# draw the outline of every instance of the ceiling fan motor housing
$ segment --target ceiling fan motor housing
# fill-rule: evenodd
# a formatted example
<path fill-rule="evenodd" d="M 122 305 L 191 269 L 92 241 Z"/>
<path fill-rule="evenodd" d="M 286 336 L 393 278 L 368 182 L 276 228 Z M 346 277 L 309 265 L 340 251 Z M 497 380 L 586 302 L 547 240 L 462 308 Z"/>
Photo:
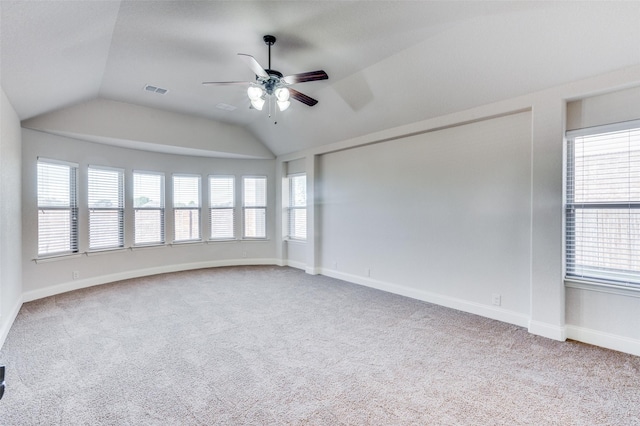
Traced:
<path fill-rule="evenodd" d="M 255 78 L 264 85 L 264 89 L 269 95 L 273 94 L 274 90 L 281 86 L 283 86 L 280 81 L 283 75 L 279 72 L 275 70 L 268 69 L 264 70 L 270 75 L 268 79 L 261 78 L 258 76 Z"/>

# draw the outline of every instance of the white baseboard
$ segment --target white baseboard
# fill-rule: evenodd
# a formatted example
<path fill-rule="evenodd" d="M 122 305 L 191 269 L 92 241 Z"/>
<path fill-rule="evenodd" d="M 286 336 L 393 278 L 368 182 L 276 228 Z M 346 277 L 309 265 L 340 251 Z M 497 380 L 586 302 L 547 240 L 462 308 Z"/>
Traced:
<path fill-rule="evenodd" d="M 2 348 L 10 330 L 22 306 L 23 302 L 22 298 L 17 301 L 17 302 L 2 322 L 0 326 L 0 349 Z"/>
<path fill-rule="evenodd" d="M 324 275 L 357 284 L 435 304 L 462 311 L 474 314 L 523 327 L 527 327 L 529 320 L 529 316 L 518 312 L 503 309 L 490 305 L 485 305 L 422 290 L 363 277 L 323 268 L 318 272 Z"/>
<path fill-rule="evenodd" d="M 250 259 L 242 258 L 240 259 L 217 260 L 180 264 L 166 265 L 150 268 L 134 270 L 84 279 L 76 280 L 44 288 L 23 293 L 23 301 L 27 302 L 75 290 L 118 281 L 128 279 L 152 275 L 198 269 L 215 267 L 236 266 L 265 265 L 281 265 L 280 259 L 262 258 Z"/>
<path fill-rule="evenodd" d="M 640 340 L 612 334 L 595 330 L 572 325 L 566 325 L 566 338 L 576 340 L 585 343 L 630 354 L 640 356 Z"/>
<path fill-rule="evenodd" d="M 304 270 L 306 270 L 306 265 L 305 263 L 291 260 L 285 260 L 284 262 L 284 266 L 288 266 L 294 268 Z"/>
<path fill-rule="evenodd" d="M 321 274 L 321 272 L 320 268 L 314 267 L 305 267 L 305 272 L 308 274 L 313 275 L 317 275 Z"/>
<path fill-rule="evenodd" d="M 528 331 L 533 334 L 555 340 L 562 341 L 566 340 L 566 327 L 556 325 L 532 320 L 530 320 L 528 324 Z"/>

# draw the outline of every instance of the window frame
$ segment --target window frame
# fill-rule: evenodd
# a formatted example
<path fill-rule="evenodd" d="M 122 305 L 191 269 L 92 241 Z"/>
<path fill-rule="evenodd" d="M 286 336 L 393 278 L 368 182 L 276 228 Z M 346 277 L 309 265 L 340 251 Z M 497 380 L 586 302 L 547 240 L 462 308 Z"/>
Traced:
<path fill-rule="evenodd" d="M 202 201 L 202 176 L 198 174 L 173 173 L 172 178 L 173 216 L 173 243 L 189 243 L 202 241 L 202 215 L 201 211 Z M 196 178 L 198 185 L 197 207 L 183 206 L 176 206 L 176 178 Z M 177 220 L 179 215 L 177 213 L 183 211 L 193 211 L 197 212 L 197 237 L 185 239 L 177 239 Z"/>
<path fill-rule="evenodd" d="M 640 120 L 634 120 L 625 122 L 568 131 L 566 133 L 566 150 L 564 195 L 564 253 L 565 281 L 584 281 L 595 285 L 614 286 L 621 286 L 640 290 L 640 269 L 606 268 L 592 264 L 577 264 L 576 255 L 577 250 L 576 233 L 580 222 L 577 218 L 578 212 L 589 211 L 594 212 L 599 211 L 614 213 L 621 210 L 640 211 L 640 199 L 634 200 L 614 200 L 613 196 L 607 201 L 592 201 L 576 200 L 576 182 L 584 181 L 586 175 L 576 176 L 576 156 L 575 151 L 576 139 L 603 136 L 620 132 L 640 132 Z M 602 253 L 615 254 L 611 244 L 593 246 L 602 249 Z M 631 165 L 631 159 L 634 151 L 630 149 L 624 154 Z M 640 251 L 640 245 L 630 238 L 630 247 L 636 246 L 636 252 Z M 623 223 L 631 229 L 633 225 L 630 215 L 628 221 Z M 633 188 L 630 183 L 629 190 L 629 196 Z M 630 259 L 635 258 L 630 253 Z M 595 173 L 587 175 L 593 177 Z M 601 234 L 596 235 L 601 238 Z"/>
<path fill-rule="evenodd" d="M 88 251 L 93 252 L 123 249 L 125 246 L 125 197 L 125 171 L 121 168 L 97 165 L 89 165 L 87 168 L 87 177 L 86 184 L 87 192 L 88 232 L 87 236 L 88 244 Z M 117 173 L 118 179 L 118 205 L 115 207 L 102 207 L 90 206 L 92 194 L 90 184 L 90 176 L 92 170 Z M 111 211 L 117 213 L 117 219 L 118 234 L 116 237 L 118 241 L 116 245 L 92 245 L 92 216 L 98 217 L 102 213 L 106 213 Z"/>
<path fill-rule="evenodd" d="M 132 173 L 132 179 L 133 183 L 132 192 L 133 226 L 134 235 L 133 238 L 133 245 L 136 247 L 141 247 L 159 245 L 164 245 L 166 241 L 166 224 L 165 201 L 165 174 L 162 172 L 135 170 Z M 135 203 L 136 197 L 136 176 L 156 176 L 160 178 L 159 186 L 160 192 L 159 196 L 160 198 L 158 207 L 136 207 Z M 137 242 L 138 216 L 138 212 L 159 211 L 159 226 L 160 240 L 155 241 Z"/>
<path fill-rule="evenodd" d="M 78 164 L 64 161 L 38 157 L 36 163 L 36 202 L 38 215 L 37 222 L 37 242 L 38 240 L 37 258 L 40 259 L 76 254 L 79 250 L 78 246 L 79 228 L 78 213 L 79 215 L 78 200 Z M 60 206 L 41 204 L 40 199 L 41 182 L 40 171 L 40 164 L 52 166 L 64 167 L 68 167 L 69 202 L 69 206 Z M 69 240 L 68 249 L 52 251 L 41 251 L 40 247 L 43 239 L 41 235 L 42 226 L 41 219 L 41 213 L 43 216 L 47 212 L 59 212 L 61 211 L 68 211 L 69 219 Z"/>
<path fill-rule="evenodd" d="M 305 172 L 293 174 L 287 176 L 288 184 L 288 194 L 287 217 L 287 239 L 295 241 L 303 242 L 307 240 L 307 208 L 308 204 L 307 193 L 307 176 Z M 294 183 L 297 178 L 304 178 L 304 204 L 298 205 L 295 203 L 294 190 L 295 185 Z M 292 220 L 293 215 L 297 217 L 297 211 L 305 211 L 304 222 L 304 236 L 297 235 L 296 230 L 297 228 Z"/>
<path fill-rule="evenodd" d="M 268 181 L 267 176 L 261 175 L 248 175 L 242 177 L 242 239 L 249 240 L 266 240 L 268 237 L 267 214 L 268 194 Z M 247 206 L 247 179 L 264 179 L 264 205 L 255 205 Z M 262 211 L 264 219 L 264 236 L 247 236 L 247 212 L 252 210 L 257 212 Z"/>

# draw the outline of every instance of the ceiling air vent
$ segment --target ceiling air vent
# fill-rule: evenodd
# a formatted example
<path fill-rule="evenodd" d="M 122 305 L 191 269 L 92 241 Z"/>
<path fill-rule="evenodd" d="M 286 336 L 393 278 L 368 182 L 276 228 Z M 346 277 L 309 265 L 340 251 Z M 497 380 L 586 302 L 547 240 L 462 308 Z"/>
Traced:
<path fill-rule="evenodd" d="M 233 111 L 238 108 L 237 107 L 224 103 L 218 103 L 216 106 L 216 108 L 227 111 Z"/>
<path fill-rule="evenodd" d="M 144 89 L 146 91 L 152 92 L 163 95 L 167 93 L 169 91 L 166 89 L 150 85 L 146 85 Z"/>

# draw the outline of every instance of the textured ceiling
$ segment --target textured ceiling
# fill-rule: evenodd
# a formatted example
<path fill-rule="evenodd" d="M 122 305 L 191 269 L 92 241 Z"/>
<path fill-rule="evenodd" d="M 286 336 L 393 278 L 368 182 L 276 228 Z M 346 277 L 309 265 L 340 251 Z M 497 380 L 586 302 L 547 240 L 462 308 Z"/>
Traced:
<path fill-rule="evenodd" d="M 558 85 L 640 63 L 640 2 L 568 2 L 290 1 L 56 1 L 0 1 L 1 85 L 22 120 L 98 97 L 243 125 L 277 155 L 330 143 Z M 294 88 L 319 100 L 319 104 L 311 108 L 296 102 L 273 123 L 264 111 L 251 110 L 242 86 L 202 86 L 202 80 L 252 80 L 253 74 L 236 54 L 249 53 L 267 68 L 267 48 L 261 36 L 271 33 L 278 38 L 272 49 L 272 66 L 286 75 L 319 69 L 327 71 L 330 80 L 298 84 Z M 170 90 L 164 97 L 143 90 L 147 83 Z M 237 107 L 232 112 L 215 108 L 221 103 Z"/>

